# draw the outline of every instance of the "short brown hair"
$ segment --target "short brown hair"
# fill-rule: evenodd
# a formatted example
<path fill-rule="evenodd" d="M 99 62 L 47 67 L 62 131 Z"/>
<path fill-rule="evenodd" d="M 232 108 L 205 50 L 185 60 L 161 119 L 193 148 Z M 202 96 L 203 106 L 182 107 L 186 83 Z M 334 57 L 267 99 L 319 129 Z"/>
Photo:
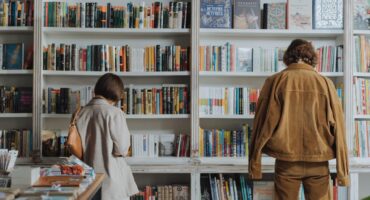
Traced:
<path fill-rule="evenodd" d="M 123 83 L 119 76 L 116 75 L 111 73 L 107 73 L 105 74 L 99 78 L 95 86 L 94 91 L 95 95 L 99 95 L 102 96 L 107 99 L 112 101 L 117 102 L 121 99 L 123 91 L 124 88 Z"/>
<path fill-rule="evenodd" d="M 291 43 L 285 53 L 283 59 L 284 63 L 288 66 L 293 63 L 298 63 L 299 59 L 306 63 L 314 67 L 317 63 L 317 56 L 314 48 L 312 44 L 309 42 L 305 40 L 301 39 L 296 39 L 291 42 Z"/>

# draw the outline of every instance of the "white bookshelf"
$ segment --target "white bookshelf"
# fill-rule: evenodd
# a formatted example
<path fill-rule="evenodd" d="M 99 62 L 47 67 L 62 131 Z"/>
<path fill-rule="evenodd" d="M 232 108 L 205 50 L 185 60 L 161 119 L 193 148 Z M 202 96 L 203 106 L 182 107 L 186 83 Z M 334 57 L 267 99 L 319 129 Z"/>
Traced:
<path fill-rule="evenodd" d="M 370 73 L 355 72 L 353 75 L 355 77 L 361 77 L 370 78 Z"/>
<path fill-rule="evenodd" d="M 210 29 L 200 28 L 200 36 L 203 37 L 216 37 L 214 36 L 221 37 L 261 37 L 272 38 L 270 37 L 279 38 L 277 37 L 284 38 L 288 37 L 290 38 L 298 36 L 308 38 L 333 38 L 344 35 L 344 30 L 274 30 L 252 29 L 246 29 L 248 30 L 240 29 Z"/>
<path fill-rule="evenodd" d="M 188 165 L 191 165 L 192 160 L 190 158 L 176 157 L 153 157 L 155 158 L 147 157 L 127 157 L 126 160 L 129 165 L 134 166 L 165 166 L 178 165 L 181 167 Z"/>
<path fill-rule="evenodd" d="M 0 76 L 13 75 L 32 75 L 33 73 L 33 71 L 31 70 L 1 70 L 0 68 Z"/>
<path fill-rule="evenodd" d="M 271 76 L 275 74 L 275 72 L 214 72 L 203 71 L 199 72 L 199 74 L 200 77 L 235 77 L 267 77 Z M 343 77 L 345 73 L 341 72 L 320 72 L 321 75 L 328 77 Z"/>
<path fill-rule="evenodd" d="M 201 119 L 236 119 L 243 120 L 248 119 L 252 119 L 255 117 L 252 115 L 206 115 L 200 114 L 199 117 Z"/>
<path fill-rule="evenodd" d="M 354 119 L 359 120 L 370 120 L 370 115 L 354 115 Z"/>
<path fill-rule="evenodd" d="M 126 119 L 186 119 L 190 118 L 190 114 L 174 114 L 168 115 L 170 114 L 156 115 L 141 115 L 137 114 L 139 115 L 125 115 Z M 73 114 L 42 114 L 42 118 L 57 119 L 70 119 L 72 115 Z"/>
<path fill-rule="evenodd" d="M 0 34 L 13 34 L 17 33 L 15 34 L 24 33 L 32 33 L 34 29 L 34 27 L 0 27 Z"/>
<path fill-rule="evenodd" d="M 0 113 L 0 118 L 32 118 L 32 113 Z"/>
<path fill-rule="evenodd" d="M 190 76 L 190 72 L 185 71 L 181 71 L 179 72 L 111 72 L 109 73 L 114 73 L 119 76 L 124 77 L 162 77 L 183 76 Z M 50 76 L 48 77 L 57 76 L 63 77 L 64 76 L 87 77 L 99 77 L 108 72 L 95 72 L 73 71 L 58 71 L 44 70 L 43 73 L 44 76 Z"/>

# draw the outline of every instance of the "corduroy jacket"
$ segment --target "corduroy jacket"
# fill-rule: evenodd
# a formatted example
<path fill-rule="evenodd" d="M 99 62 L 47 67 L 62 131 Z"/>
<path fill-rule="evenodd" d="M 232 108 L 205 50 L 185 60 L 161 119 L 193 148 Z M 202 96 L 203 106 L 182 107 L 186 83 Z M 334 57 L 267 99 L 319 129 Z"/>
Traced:
<path fill-rule="evenodd" d="M 259 97 L 257 107 L 254 123 L 249 154 L 249 178 L 254 179 L 260 179 L 262 175 L 261 172 L 261 154 L 265 153 L 270 156 L 280 160 L 289 161 L 297 161 L 318 162 L 325 161 L 336 158 L 338 184 L 344 186 L 349 185 L 348 157 L 344 124 L 344 116 L 339 98 L 338 98 L 336 90 L 332 81 L 316 72 L 312 66 L 306 64 L 296 63 L 290 65 L 284 70 L 270 77 L 266 80 Z"/>

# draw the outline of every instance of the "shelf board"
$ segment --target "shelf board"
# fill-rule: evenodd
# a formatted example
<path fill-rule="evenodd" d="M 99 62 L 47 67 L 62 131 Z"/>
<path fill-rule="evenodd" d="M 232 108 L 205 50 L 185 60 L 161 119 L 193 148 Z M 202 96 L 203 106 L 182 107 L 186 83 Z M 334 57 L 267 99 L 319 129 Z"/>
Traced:
<path fill-rule="evenodd" d="M 30 118 L 32 117 L 32 113 L 0 113 L 0 118 Z"/>
<path fill-rule="evenodd" d="M 33 70 L 1 70 L 0 68 L 0 75 L 31 75 L 33 74 Z"/>
<path fill-rule="evenodd" d="M 122 77 L 152 77 L 179 76 L 189 76 L 191 72 L 187 71 L 184 71 L 180 72 L 110 72 Z M 58 71 L 44 70 L 43 73 L 44 76 L 77 76 L 90 77 L 94 77 L 101 76 L 109 72 L 99 72 L 71 71 Z"/>
<path fill-rule="evenodd" d="M 24 33 L 33 32 L 34 28 L 32 27 L 6 27 L 2 26 L 1 28 L 0 26 L 0 33 Z"/>
<path fill-rule="evenodd" d="M 164 115 L 125 115 L 126 119 L 183 119 L 190 118 L 190 114 L 176 114 L 172 115 L 166 114 L 162 114 Z M 45 118 L 65 118 L 69 119 L 71 118 L 71 114 L 42 114 L 42 117 Z"/>
<path fill-rule="evenodd" d="M 71 34 L 75 35 L 76 34 L 81 35 L 79 34 L 93 35 L 91 34 L 97 35 L 101 35 L 105 36 L 110 35 L 121 35 L 144 36 L 163 36 L 180 35 L 184 35 L 189 34 L 191 33 L 190 29 L 140 29 L 118 28 L 81 28 L 59 27 L 43 27 L 42 29 L 44 34 Z"/>
<path fill-rule="evenodd" d="M 217 37 L 265 37 L 278 37 L 293 38 L 300 37 L 315 38 L 319 37 L 324 38 L 335 38 L 344 34 L 344 30 L 285 30 L 279 30 L 257 29 L 212 29 L 200 28 L 200 36 L 205 38 L 214 36 Z"/>
<path fill-rule="evenodd" d="M 196 159 L 199 164 L 204 165 L 248 165 L 248 160 L 247 158 L 223 157 L 201 157 Z M 263 165 L 274 165 L 275 163 L 275 159 L 271 157 L 262 157 L 262 161 Z"/>
<path fill-rule="evenodd" d="M 359 72 L 355 72 L 354 75 L 356 77 L 370 77 L 370 73 Z"/>
<path fill-rule="evenodd" d="M 200 114 L 199 118 L 202 119 L 254 119 L 254 115 L 206 115 Z"/>
<path fill-rule="evenodd" d="M 273 75 L 277 72 L 214 72 L 203 71 L 199 72 L 199 74 L 200 77 L 268 77 Z M 341 72 L 320 72 L 321 75 L 328 77 L 343 77 L 345 73 Z"/>
<path fill-rule="evenodd" d="M 354 119 L 361 120 L 362 119 L 366 120 L 370 120 L 370 115 L 354 115 Z"/>
<path fill-rule="evenodd" d="M 353 30 L 353 34 L 356 35 L 370 35 L 370 30 Z"/>
<path fill-rule="evenodd" d="M 186 165 L 191 163 L 191 159 L 190 158 L 174 157 L 153 157 L 155 158 L 147 157 L 127 157 L 126 160 L 129 165 L 139 165 L 144 166 L 163 165 Z"/>

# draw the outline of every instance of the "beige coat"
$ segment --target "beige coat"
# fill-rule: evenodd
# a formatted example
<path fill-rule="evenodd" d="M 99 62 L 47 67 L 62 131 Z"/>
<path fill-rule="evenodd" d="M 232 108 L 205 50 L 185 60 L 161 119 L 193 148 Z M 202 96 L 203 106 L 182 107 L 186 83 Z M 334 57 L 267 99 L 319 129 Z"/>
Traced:
<path fill-rule="evenodd" d="M 104 173 L 109 177 L 105 179 L 102 188 L 102 199 L 119 200 L 126 198 L 138 192 L 138 190 L 130 168 L 127 164 L 124 157 L 116 157 L 112 154 L 126 155 L 130 145 L 130 135 L 124 114 L 120 109 L 113 106 L 103 99 L 93 99 L 80 111 L 80 115 L 77 121 L 77 127 L 81 135 L 84 154 L 84 161 L 95 169 L 96 173 Z"/>

